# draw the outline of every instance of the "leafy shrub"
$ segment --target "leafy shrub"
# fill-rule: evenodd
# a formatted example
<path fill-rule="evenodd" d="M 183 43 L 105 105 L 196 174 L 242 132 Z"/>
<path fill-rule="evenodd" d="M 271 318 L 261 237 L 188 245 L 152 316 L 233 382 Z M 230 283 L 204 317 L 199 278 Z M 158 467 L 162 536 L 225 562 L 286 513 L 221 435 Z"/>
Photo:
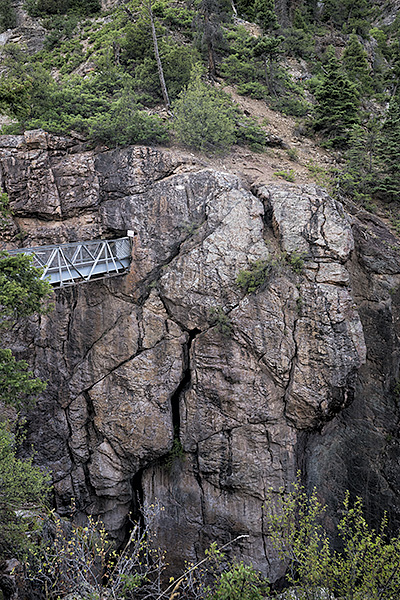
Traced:
<path fill-rule="evenodd" d="M 283 496 L 283 489 L 278 497 L 271 492 L 265 508 L 268 534 L 280 558 L 287 566 L 285 578 L 291 587 L 286 597 L 315 600 L 322 597 L 330 600 L 336 598 L 346 598 L 378 600 L 397 600 L 400 583 L 400 536 L 390 539 L 386 536 L 387 518 L 383 519 L 379 532 L 370 528 L 365 520 L 361 498 L 357 498 L 352 505 L 347 493 L 340 512 L 341 516 L 336 531 L 341 542 L 342 550 L 338 551 L 332 549 L 328 536 L 321 523 L 325 510 L 319 501 L 316 489 L 309 497 L 300 482 L 296 482 L 291 492 Z"/>
<path fill-rule="evenodd" d="M 248 96 L 255 99 L 265 99 L 268 95 L 268 88 L 263 84 L 254 80 L 253 82 L 244 83 L 237 86 L 237 90 L 239 94 L 243 95 Z"/>
<path fill-rule="evenodd" d="M 314 37 L 302 29 L 298 29 L 293 27 L 284 31 L 284 42 L 283 42 L 285 53 L 290 56 L 297 57 L 305 59 L 310 58 L 314 55 L 315 49 L 315 44 Z"/>
<path fill-rule="evenodd" d="M 211 326 L 217 326 L 222 335 L 229 336 L 232 332 L 232 325 L 228 316 L 224 311 L 222 307 L 217 307 L 215 308 L 211 308 L 208 312 L 208 318 Z"/>
<path fill-rule="evenodd" d="M 234 109 L 231 102 L 227 96 L 211 87 L 202 81 L 202 68 L 198 66 L 194 68 L 188 87 L 180 95 L 174 106 L 174 112 L 175 116 L 174 125 L 178 140 L 189 147 L 203 151 L 222 152 L 229 150 L 235 140 L 235 122 Z"/>
<path fill-rule="evenodd" d="M 286 181 L 293 182 L 295 181 L 295 174 L 293 169 L 291 169 L 288 171 L 283 170 L 274 172 L 274 175 L 281 178 L 285 179 Z"/>
<path fill-rule="evenodd" d="M 217 587 L 210 597 L 210 600 L 263 600 L 268 591 L 268 587 L 264 579 L 255 570 L 252 565 L 247 565 L 241 562 L 234 562 L 232 566 L 226 571 L 221 574 Z"/>
<path fill-rule="evenodd" d="M 237 117 L 236 126 L 236 143 L 241 144 L 248 145 L 253 151 L 260 152 L 264 150 L 267 142 L 267 136 L 264 130 L 253 117 L 245 117 L 245 116 L 239 113 Z"/>
<path fill-rule="evenodd" d="M 15 255 L 10 255 L 6 252 L 0 250 L 0 323 L 3 328 L 10 320 L 12 321 L 22 317 L 28 316 L 36 312 L 45 313 L 49 312 L 50 308 L 42 303 L 51 295 L 52 289 L 49 283 L 40 279 L 43 270 L 36 268 L 33 264 L 33 256 L 23 253 L 19 253 Z"/>
<path fill-rule="evenodd" d="M 272 268 L 271 261 L 269 261 L 258 259 L 258 260 L 250 264 L 250 269 L 240 271 L 236 279 L 236 284 L 247 293 L 253 293 L 259 290 L 264 284 L 266 282 Z"/>
<path fill-rule="evenodd" d="M 74 130 L 86 135 L 95 143 L 101 142 L 111 146 L 138 143 L 148 143 L 165 142 L 168 138 L 168 128 L 159 117 L 147 114 L 138 101 L 138 96 L 132 91 L 135 81 L 131 76 L 122 74 L 118 68 L 108 63 L 100 64 L 102 69 L 86 78 L 74 76 L 55 82 L 44 67 L 35 63 L 31 63 L 27 57 L 17 49 L 11 47 L 8 63 L 10 67 L 8 73 L 0 78 L 0 106 L 9 114 L 20 121 L 17 126 L 13 125 L 10 132 L 18 132 L 22 129 L 42 128 L 49 132 L 67 134 Z M 61 71 L 70 71 L 81 59 L 81 47 L 78 39 L 63 43 L 62 49 L 72 51 L 68 60 L 65 57 Z"/>
<path fill-rule="evenodd" d="M 141 110 L 139 105 L 135 104 L 135 98 L 127 94 L 111 103 L 109 112 L 93 117 L 89 118 L 87 122 L 89 139 L 94 142 L 105 143 L 113 147 L 119 145 L 123 146 L 131 144 L 146 143 L 159 143 L 168 141 L 168 131 L 167 127 L 161 119 L 155 115 L 149 115 L 145 110 Z"/>
<path fill-rule="evenodd" d="M 168 471 L 170 471 L 173 465 L 176 460 L 181 461 L 185 458 L 185 453 L 177 431 L 174 431 L 174 438 L 172 447 L 169 453 L 163 458 L 163 463 Z"/>
<path fill-rule="evenodd" d="M 103 524 L 99 521 L 89 516 L 85 526 L 77 526 L 64 521 L 52 511 L 45 524 L 38 544 L 29 553 L 26 565 L 32 596 L 59 598 L 81 589 L 84 598 L 102 598 L 106 590 L 114 598 L 135 598 L 139 587 L 144 597 L 155 598 L 161 594 L 160 576 L 165 567 L 163 554 L 154 546 L 154 538 L 151 532 L 152 526 L 162 508 L 156 504 L 144 509 L 145 529 L 141 528 L 138 523 L 133 524 L 131 535 L 123 551 L 117 554 Z"/>
<path fill-rule="evenodd" d="M 255 63 L 253 59 L 253 54 L 252 50 L 254 45 L 254 40 L 243 26 L 239 26 L 228 32 L 226 37 L 229 45 L 229 53 L 227 57 L 223 59 L 220 70 L 225 79 L 230 83 L 234 83 L 241 84 L 254 82 L 263 77 L 262 70 Z"/>
<path fill-rule="evenodd" d="M 43 21 L 43 25 L 49 32 L 46 36 L 44 44 L 44 48 L 46 51 L 50 51 L 60 45 L 63 40 L 71 38 L 75 30 L 78 23 L 78 17 L 73 14 L 68 15 L 55 15 Z M 63 51 L 61 48 L 60 53 Z"/>
<path fill-rule="evenodd" d="M 286 258 L 287 262 L 290 266 L 293 271 L 298 274 L 302 273 L 304 265 L 304 254 L 296 251 L 293 251 L 293 252 L 287 255 Z"/>
<path fill-rule="evenodd" d="M 35 527 L 35 517 L 30 516 L 28 508 L 33 509 L 43 505 L 50 488 L 50 477 L 37 467 L 33 465 L 31 459 L 23 460 L 17 458 L 17 452 L 15 435 L 12 434 L 6 422 L 0 422 L 0 558 L 21 557 L 32 545 L 32 531 Z M 25 508 L 25 515 L 16 512 Z"/>
<path fill-rule="evenodd" d="M 160 52 L 162 56 L 162 62 L 167 89 L 171 100 L 176 99 L 184 87 L 188 85 L 193 67 L 200 60 L 200 56 L 198 52 L 195 48 L 184 46 L 180 46 L 174 43 L 165 43 L 160 43 Z M 158 88 L 160 86 L 158 81 Z"/>

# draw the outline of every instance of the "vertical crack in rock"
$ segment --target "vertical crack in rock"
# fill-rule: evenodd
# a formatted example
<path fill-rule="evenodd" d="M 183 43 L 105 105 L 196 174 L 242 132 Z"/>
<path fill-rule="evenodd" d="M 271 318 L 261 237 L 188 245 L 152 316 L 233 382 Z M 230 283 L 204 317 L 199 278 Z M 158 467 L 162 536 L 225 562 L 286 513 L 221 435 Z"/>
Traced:
<path fill-rule="evenodd" d="M 283 398 L 284 404 L 284 413 L 287 420 L 291 421 L 291 420 L 287 413 L 287 408 L 289 399 L 289 395 L 291 390 L 294 378 L 294 374 L 297 363 L 298 351 L 298 343 L 296 337 L 298 318 L 295 318 L 293 324 L 293 333 L 292 333 L 294 348 L 294 352 L 291 361 L 288 382 L 285 389 Z"/>
<path fill-rule="evenodd" d="M 94 448 L 98 444 L 104 441 L 104 437 L 97 429 L 94 422 L 95 416 L 95 411 L 92 399 L 87 391 L 82 392 L 87 405 L 87 432 L 89 440 L 89 448 Z"/>
<path fill-rule="evenodd" d="M 180 397 L 186 390 L 190 388 L 191 382 L 191 376 L 190 353 L 193 341 L 202 330 L 195 328 L 188 332 L 188 339 L 183 348 L 183 365 L 182 378 L 177 388 L 171 397 L 172 420 L 175 439 L 179 439 L 180 429 Z"/>
<path fill-rule="evenodd" d="M 132 528 L 133 523 L 138 523 L 142 530 L 145 526 L 143 511 L 144 499 L 143 480 L 143 476 L 144 468 L 140 468 L 134 475 L 131 480 L 131 489 L 132 493 L 131 508 L 131 519 L 128 527 L 126 533 L 126 541 L 128 541 Z"/>

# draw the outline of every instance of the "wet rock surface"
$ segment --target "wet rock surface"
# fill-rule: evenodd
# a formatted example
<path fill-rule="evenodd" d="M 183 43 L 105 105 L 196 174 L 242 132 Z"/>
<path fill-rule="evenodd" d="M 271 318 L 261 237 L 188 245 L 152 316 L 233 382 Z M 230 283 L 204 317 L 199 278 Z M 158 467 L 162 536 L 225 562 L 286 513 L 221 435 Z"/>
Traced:
<path fill-rule="evenodd" d="M 125 537 L 129 511 L 158 499 L 165 508 L 156 524 L 158 541 L 167 551 L 172 568 L 178 568 L 185 560 L 199 558 L 211 541 L 225 542 L 238 534 L 248 534 L 239 551 L 263 571 L 277 572 L 264 529 L 263 507 L 268 489 L 288 488 L 300 467 L 307 487 L 318 486 L 320 496 L 328 502 L 330 519 L 347 488 L 354 494 L 363 494 L 373 521 L 387 508 L 393 525 L 399 525 L 398 403 L 400 266 L 397 242 L 379 220 L 347 214 L 342 205 L 315 186 L 265 185 L 248 191 L 235 175 L 213 171 L 179 153 L 139 147 L 108 151 L 79 149 L 74 140 L 55 138 L 39 131 L 0 139 L 2 186 L 9 193 L 16 228 L 23 230 L 23 246 L 124 235 L 127 229 L 134 231 L 131 268 L 127 275 L 55 290 L 55 311 L 17 326 L 12 342 L 19 357 L 29 358 L 36 373 L 50 382 L 29 420 L 29 442 L 37 446 L 37 461 L 53 469 L 59 511 L 67 511 L 72 496 L 81 512 L 102 516 L 108 529 L 120 540 Z M 257 260 L 269 265 L 263 282 L 255 293 L 246 293 L 236 282 L 237 275 Z"/>

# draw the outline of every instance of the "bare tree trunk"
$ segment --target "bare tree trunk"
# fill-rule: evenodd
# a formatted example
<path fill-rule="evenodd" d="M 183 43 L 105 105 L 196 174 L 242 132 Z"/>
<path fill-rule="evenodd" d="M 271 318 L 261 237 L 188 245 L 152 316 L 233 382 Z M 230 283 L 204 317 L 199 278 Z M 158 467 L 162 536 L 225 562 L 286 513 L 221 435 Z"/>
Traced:
<path fill-rule="evenodd" d="M 155 27 L 152 9 L 151 0 L 148 0 L 147 7 L 150 19 L 154 51 L 157 64 L 158 71 L 161 88 L 165 106 L 168 111 L 171 107 L 167 89 L 164 76 L 163 69 L 159 53 Z"/>
<path fill-rule="evenodd" d="M 209 75 L 214 82 L 216 73 L 215 60 L 214 50 L 211 29 L 212 31 L 212 27 L 210 23 L 209 15 L 206 11 L 204 14 L 205 24 L 205 32 L 207 40 L 208 67 Z"/>
<path fill-rule="evenodd" d="M 152 9 L 151 0 L 147 0 L 147 9 L 150 19 L 152 36 L 154 52 L 157 64 L 158 71 L 161 88 L 165 106 L 167 110 L 171 110 L 171 106 L 168 94 L 164 76 L 163 69 L 159 53 L 155 27 L 153 14 Z M 135 18 L 132 12 L 128 7 L 124 6 L 123 8 L 131 21 L 135 22 Z"/>

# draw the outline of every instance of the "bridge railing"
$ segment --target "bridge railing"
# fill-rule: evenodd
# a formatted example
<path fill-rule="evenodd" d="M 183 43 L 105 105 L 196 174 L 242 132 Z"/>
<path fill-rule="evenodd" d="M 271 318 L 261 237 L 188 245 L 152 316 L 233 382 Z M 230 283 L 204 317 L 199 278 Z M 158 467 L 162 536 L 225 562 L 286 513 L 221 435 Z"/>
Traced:
<path fill-rule="evenodd" d="M 124 272 L 129 266 L 131 258 L 131 245 L 129 237 L 110 240 L 97 240 L 71 243 L 59 245 L 32 247 L 9 251 L 9 254 L 14 255 L 20 253 L 25 253 L 33 256 L 33 262 L 35 266 L 43 269 L 42 279 L 46 279 L 56 286 L 69 285 L 81 281 L 87 281 L 93 278 L 109 276 Z"/>

